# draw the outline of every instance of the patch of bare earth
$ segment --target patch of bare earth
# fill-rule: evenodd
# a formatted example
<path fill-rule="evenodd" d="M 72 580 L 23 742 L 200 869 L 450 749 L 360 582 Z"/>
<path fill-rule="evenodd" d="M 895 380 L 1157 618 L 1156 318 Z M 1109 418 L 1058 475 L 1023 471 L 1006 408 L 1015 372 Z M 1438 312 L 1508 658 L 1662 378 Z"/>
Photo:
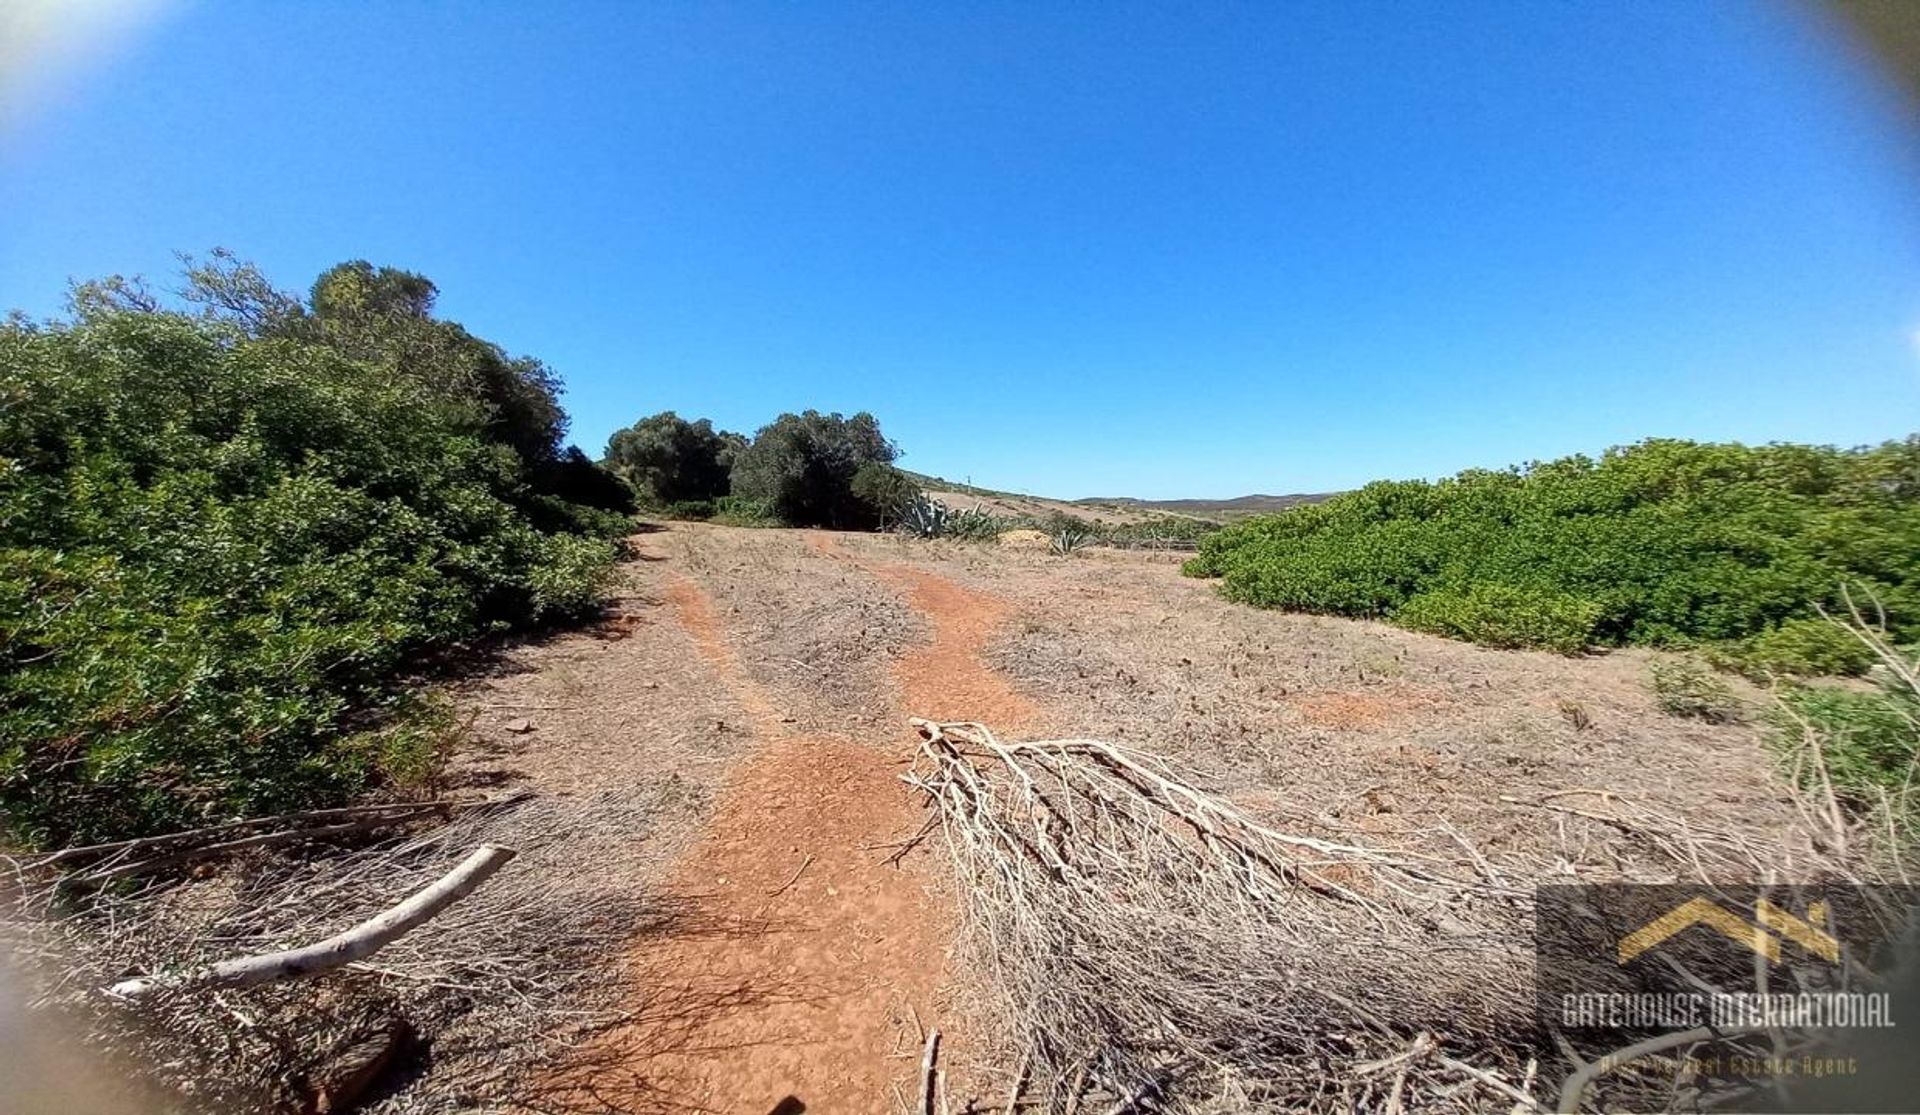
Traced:
<path fill-rule="evenodd" d="M 1422 1029 L 1511 1082 L 1521 1080 L 1537 1034 L 1526 977 L 1532 965 L 1531 887 L 1553 882 L 1749 880 L 1771 870 L 1786 879 L 1819 878 L 1832 866 L 1774 773 L 1757 727 L 1674 719 L 1659 712 L 1646 683 L 1647 656 L 1637 651 L 1579 658 L 1490 650 L 1366 622 L 1266 612 L 1226 602 L 1164 557 L 1097 550 L 1068 558 L 986 547 L 858 537 L 843 544 L 862 561 L 901 562 L 1009 603 L 1014 611 L 987 646 L 987 660 L 1045 715 L 1047 735 L 1115 740 L 1166 758 L 1179 773 L 1284 833 L 1391 851 L 1448 879 L 1411 916 L 1384 918 L 1360 905 L 1304 899 L 1271 963 L 1291 985 L 1289 1017 L 1303 1038 L 1263 1069 L 1290 1107 L 1339 1107 L 1342 1073 L 1398 1052 Z M 1380 873 L 1362 862 L 1329 866 L 1324 876 L 1362 896 L 1388 898 Z M 1093 980 L 1125 985 L 1126 956 L 1081 957 Z M 1045 994 L 1046 976 L 1015 972 L 1022 994 Z"/>
<path fill-rule="evenodd" d="M 925 819 L 900 777 L 913 749 L 905 712 L 978 708 L 1025 723 L 1030 706 L 983 663 L 981 653 L 1006 613 L 1005 605 L 922 572 L 849 562 L 824 535 L 686 528 L 644 542 L 660 561 L 661 598 L 698 660 L 720 684 L 741 719 L 725 726 L 750 741 L 718 789 L 711 812 L 657 886 L 682 910 L 673 930 L 641 939 L 631 959 L 633 1019 L 598 1041 L 555 1080 L 554 1093 L 576 1109 L 768 1112 L 784 1101 L 823 1111 L 877 1111 L 906 1106 L 917 1095 L 916 1062 L 925 1026 L 949 1025 L 945 996 L 953 918 L 920 848 L 897 854 Z"/>
<path fill-rule="evenodd" d="M 670 779 L 683 788 L 679 819 L 629 849 L 591 843 L 556 876 L 557 893 L 585 902 L 604 887 L 658 894 L 678 912 L 672 924 L 639 937 L 608 981 L 632 1018 L 580 1052 L 555 1080 L 548 1109 L 769 1111 L 789 1096 L 817 1111 L 878 1111 L 910 1104 L 924 1026 L 961 1027 L 956 1057 L 983 1061 L 957 1078 L 955 1103 L 1005 1090 L 992 1019 L 974 1018 L 948 875 L 930 843 L 892 857 L 927 817 L 899 778 L 915 748 L 905 717 L 982 721 L 1006 738 L 1089 736 L 1145 747 L 1274 825 L 1296 833 L 1381 844 L 1503 874 L 1508 883 L 1677 877 L 1670 850 L 1631 824 L 1607 824 L 1611 803 L 1628 802 L 1700 832 L 1770 846 L 1783 874 L 1805 860 L 1803 838 L 1753 728 L 1669 719 L 1654 707 L 1638 652 L 1586 658 L 1492 651 L 1370 623 L 1264 612 L 1226 603 L 1164 556 L 1097 551 L 1072 558 L 882 537 L 688 526 L 646 537 L 625 621 L 518 653 L 519 672 L 495 681 L 479 723 L 543 787 L 590 789 Z M 1431 1000 L 1439 1020 L 1450 998 L 1485 1000 L 1524 957 L 1526 911 L 1512 902 L 1443 915 L 1378 957 L 1374 993 Z M 1369 930 L 1356 922 L 1332 946 L 1358 947 Z M 1360 980 L 1369 972 L 1329 962 L 1327 972 Z M 531 718 L 533 733 L 507 732 L 508 717 Z"/>
<path fill-rule="evenodd" d="M 1654 876 L 1672 871 L 1617 827 L 1566 823 L 1568 816 L 1536 807 L 1545 795 L 1575 790 L 1607 790 L 1698 825 L 1779 841 L 1783 874 L 1799 862 L 1796 815 L 1774 775 L 1757 726 L 1676 719 L 1660 712 L 1646 683 L 1648 653 L 1635 650 L 1575 659 L 1547 653 L 1492 650 L 1375 623 L 1263 611 L 1227 602 L 1162 556 L 1101 550 L 1070 559 L 970 546 L 909 546 L 890 539 L 860 539 L 849 548 L 891 558 L 911 552 L 918 566 L 1010 602 L 1016 610 L 987 650 L 989 661 L 1020 692 L 1045 706 L 1052 731 L 1134 743 L 1207 775 L 1218 786 L 1327 833 L 1353 830 L 1403 833 L 1418 847 L 1459 849 L 1440 821 L 1496 848 L 1564 855 L 1569 870 Z"/>

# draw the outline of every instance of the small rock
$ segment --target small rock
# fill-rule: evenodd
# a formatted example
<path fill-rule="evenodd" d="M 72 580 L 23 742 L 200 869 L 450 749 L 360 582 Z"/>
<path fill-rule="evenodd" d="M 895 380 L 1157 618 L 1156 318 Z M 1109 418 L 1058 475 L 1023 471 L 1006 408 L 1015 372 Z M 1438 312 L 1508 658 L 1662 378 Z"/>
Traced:
<path fill-rule="evenodd" d="M 506 723 L 504 727 L 506 731 L 523 734 L 534 730 L 534 726 L 531 721 L 525 718 L 517 718 Z"/>

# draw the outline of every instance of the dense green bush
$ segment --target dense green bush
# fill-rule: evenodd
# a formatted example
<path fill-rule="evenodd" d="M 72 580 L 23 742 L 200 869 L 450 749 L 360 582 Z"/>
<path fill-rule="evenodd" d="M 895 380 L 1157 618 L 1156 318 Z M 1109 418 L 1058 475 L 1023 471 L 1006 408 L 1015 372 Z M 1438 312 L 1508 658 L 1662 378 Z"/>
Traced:
<path fill-rule="evenodd" d="M 609 468 L 628 481 L 647 502 L 656 506 L 709 502 L 730 493 L 730 468 L 747 441 L 739 434 L 715 430 L 710 420 L 704 418 L 689 422 L 670 410 L 641 420 L 611 435 L 605 456 Z"/>
<path fill-rule="evenodd" d="M 921 494 L 918 486 L 907 474 L 887 462 L 875 460 L 860 464 L 851 481 L 851 493 L 872 512 L 878 529 L 886 530 L 898 525 L 912 503 Z"/>
<path fill-rule="evenodd" d="M 1394 615 L 1397 621 L 1407 627 L 1501 648 L 1535 647 L 1576 654 L 1589 645 L 1600 606 L 1587 600 L 1539 589 L 1494 583 L 1476 583 L 1463 588 L 1443 587 L 1409 598 Z"/>
<path fill-rule="evenodd" d="M 864 412 L 848 417 L 809 410 L 801 414 L 783 414 L 757 432 L 753 440 L 735 459 L 731 480 L 733 494 L 764 502 L 774 516 L 789 525 L 850 529 L 870 529 L 878 524 L 878 512 L 853 491 L 853 479 L 867 463 L 892 463 L 899 450 L 883 436 L 876 418 Z"/>
<path fill-rule="evenodd" d="M 1761 680 L 1779 676 L 1859 676 L 1875 662 L 1875 654 L 1847 629 L 1824 618 L 1793 618 L 1747 639 L 1713 648 L 1709 656 L 1716 664 Z"/>
<path fill-rule="evenodd" d="M 407 696 L 394 678 L 421 654 L 487 632 L 569 618 L 595 608 L 611 569 L 621 516 L 565 496 L 607 492 L 554 442 L 564 428 L 546 373 L 422 317 L 347 330 L 323 308 L 263 297 L 264 286 L 220 289 L 225 302 L 199 316 L 159 309 L 120 280 L 76 290 L 74 321 L 0 326 L 0 803 L 13 839 L 39 844 L 120 836 L 338 801 L 380 779 L 419 773 L 446 732 L 445 712 Z M 337 286 L 404 274 L 356 268 L 329 274 Z M 255 274 L 232 265 L 210 273 L 230 280 Z M 405 282 L 417 306 L 432 284 Z"/>
<path fill-rule="evenodd" d="M 1920 741 L 1920 700 L 1913 691 L 1891 681 L 1870 692 L 1826 686 L 1797 686 L 1783 690 L 1773 722 L 1777 740 L 1790 755 L 1798 752 L 1808 731 L 1816 733 L 1835 793 L 1853 805 L 1871 807 L 1882 790 L 1901 805 L 1920 772 L 1915 771 L 1916 741 Z M 1798 772 L 1806 788 L 1816 789 L 1817 770 L 1803 761 Z"/>
<path fill-rule="evenodd" d="M 1800 628 L 1769 636 L 1786 621 L 1809 618 L 1817 605 L 1839 606 L 1843 584 L 1873 595 L 1895 616 L 1920 615 L 1920 436 L 1859 451 L 1783 445 L 1757 447 L 1655 440 L 1607 452 L 1599 461 L 1579 456 L 1502 472 L 1470 471 L 1440 482 L 1380 482 L 1332 499 L 1235 524 L 1205 537 L 1188 573 L 1222 578 L 1226 596 L 1260 606 L 1400 620 L 1466 637 L 1564 648 L 1572 634 L 1597 645 L 1750 644 L 1776 668 L 1812 671 L 1856 661 L 1832 656 L 1836 643 L 1808 639 Z M 1529 615 L 1515 623 L 1494 622 L 1499 600 L 1522 602 Z"/>
<path fill-rule="evenodd" d="M 741 496 L 726 496 L 715 500 L 711 521 L 720 525 L 747 527 L 777 527 L 783 525 L 765 501 Z"/>

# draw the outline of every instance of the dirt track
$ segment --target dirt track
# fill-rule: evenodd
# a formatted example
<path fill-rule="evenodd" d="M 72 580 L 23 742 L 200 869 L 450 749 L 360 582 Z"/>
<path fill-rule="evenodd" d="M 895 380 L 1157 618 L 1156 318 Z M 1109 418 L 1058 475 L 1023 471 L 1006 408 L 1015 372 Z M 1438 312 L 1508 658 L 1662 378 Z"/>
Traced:
<path fill-rule="evenodd" d="M 723 776 L 709 778 L 713 804 L 677 856 L 636 872 L 679 901 L 684 932 L 645 937 L 632 952 L 635 1021 L 597 1039 L 577 1065 L 559 1072 L 561 1106 L 577 1110 L 766 1112 L 791 1099 L 821 1111 L 886 1111 L 911 1090 L 925 1026 L 947 1029 L 951 1049 L 961 1046 L 959 1013 L 942 1009 L 954 925 L 925 850 L 893 854 L 922 825 L 925 816 L 900 777 L 916 745 L 905 716 L 982 716 L 1019 731 L 1037 726 L 1036 710 L 984 661 L 986 646 L 1010 613 L 1005 602 L 926 571 L 852 555 L 828 535 L 757 532 L 725 540 L 725 554 L 707 552 L 720 532 L 693 529 L 641 538 L 636 576 L 650 584 L 676 632 L 662 632 L 660 622 L 619 624 L 629 633 L 608 651 L 617 661 L 676 635 L 686 641 L 701 677 L 735 712 L 714 717 L 713 732 L 741 741 Z M 809 587 L 773 574 L 781 563 L 798 563 L 815 590 L 834 586 L 811 604 L 872 617 L 888 634 L 816 616 L 818 625 L 839 627 L 836 645 L 787 646 L 798 631 L 756 632 L 754 620 L 786 620 L 800 601 L 756 602 L 747 587 Z M 633 688 L 612 663 L 598 663 L 603 685 Z M 893 650 L 883 661 L 862 653 L 877 641 Z M 819 673 L 838 668 L 842 685 L 823 685 Z"/>
<path fill-rule="evenodd" d="M 628 850 L 583 859 L 577 890 L 614 887 L 672 896 L 683 911 L 669 929 L 637 938 L 616 980 L 633 1020 L 571 1056 L 543 1110 L 768 1112 L 790 1097 L 814 1111 L 892 1111 L 909 1106 L 923 1026 L 952 1032 L 957 1111 L 969 1095 L 1001 1096 L 1005 1066 L 968 1067 L 992 1036 L 972 1032 L 952 955 L 953 913 L 930 848 L 888 860 L 925 817 L 899 777 L 915 747 L 906 716 L 981 720 L 1008 734 L 1084 734 L 1139 741 L 1209 775 L 1240 802 L 1314 831 L 1392 833 L 1404 844 L 1446 821 L 1495 854 L 1565 840 L 1539 816 L 1499 804 L 1502 794 L 1539 794 L 1574 785 L 1629 786 L 1648 800 L 1706 822 L 1764 826 L 1774 793 L 1751 729 L 1674 721 L 1655 712 L 1633 654 L 1586 660 L 1494 652 L 1363 623 L 1261 613 L 1225 604 L 1156 557 L 1098 553 L 1073 560 L 860 536 L 684 527 L 640 538 L 632 595 L 606 629 L 519 652 L 515 668 L 474 695 L 480 727 L 543 791 L 587 791 L 619 781 L 672 782 L 686 811 Z M 1570 864 L 1631 870 L 1641 849 L 1624 837 L 1558 849 Z M 1661 772 L 1683 751 L 1691 774 L 1681 781 Z M 515 717 L 533 719 L 533 733 L 508 731 Z"/>

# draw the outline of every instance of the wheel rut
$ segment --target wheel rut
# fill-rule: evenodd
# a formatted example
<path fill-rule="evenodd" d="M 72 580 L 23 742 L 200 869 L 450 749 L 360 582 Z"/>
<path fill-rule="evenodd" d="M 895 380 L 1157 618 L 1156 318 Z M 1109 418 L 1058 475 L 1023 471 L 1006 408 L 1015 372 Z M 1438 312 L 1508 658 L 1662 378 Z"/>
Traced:
<path fill-rule="evenodd" d="M 727 776 L 700 837 L 672 870 L 665 888 L 684 909 L 673 932 L 638 943 L 632 965 L 635 1005 L 632 1019 L 582 1061 L 605 1064 L 612 1054 L 631 1083 L 617 1096 L 585 1066 L 571 1082 L 607 1111 L 693 1110 L 761 1115 L 771 1111 L 876 1112 L 899 1109 L 912 1089 L 923 1026 L 936 1025 L 955 924 L 955 913 L 937 895 L 927 853 L 893 854 L 925 821 L 923 809 L 899 778 L 913 752 L 905 723 L 889 723 L 859 735 L 802 733 L 748 670 L 707 589 L 689 575 L 668 569 L 662 594 L 681 630 L 737 701 L 755 743 Z M 1011 610 L 1005 602 L 914 567 L 857 560 L 825 537 L 806 536 L 813 549 L 849 563 L 898 592 L 928 621 L 934 637 L 896 661 L 893 674 L 898 706 L 922 717 L 985 720 L 999 727 L 1033 723 L 1038 712 L 985 663 L 981 651 Z"/>

